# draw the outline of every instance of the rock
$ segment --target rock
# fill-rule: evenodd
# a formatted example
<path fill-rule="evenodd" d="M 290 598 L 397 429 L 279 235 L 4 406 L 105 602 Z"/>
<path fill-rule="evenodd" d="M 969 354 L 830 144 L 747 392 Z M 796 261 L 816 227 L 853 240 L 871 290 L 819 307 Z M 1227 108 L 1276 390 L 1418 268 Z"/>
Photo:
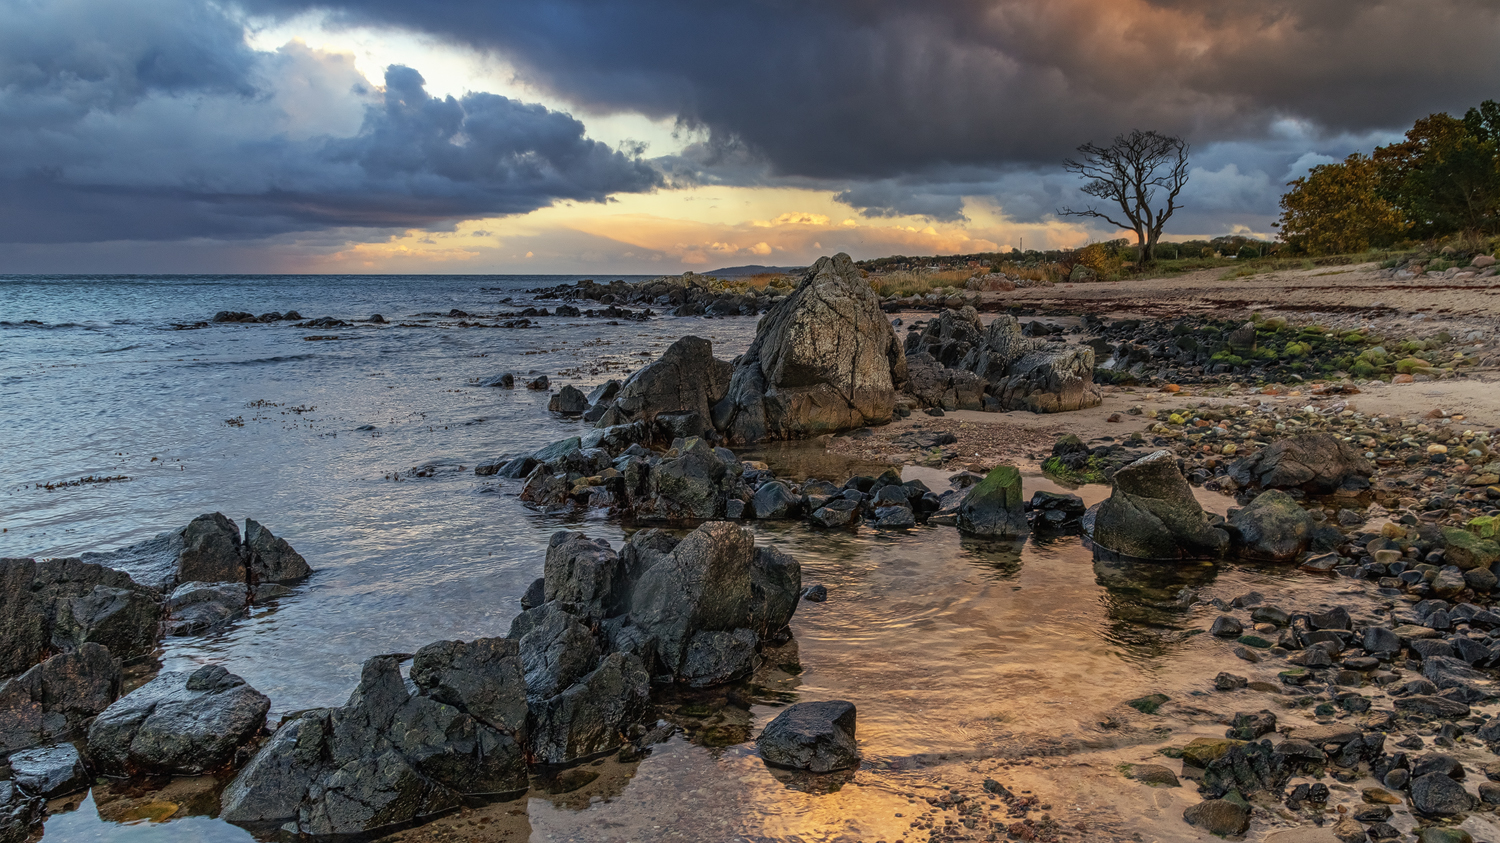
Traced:
<path fill-rule="evenodd" d="M 237 749 L 263 730 L 270 700 L 219 665 L 207 665 L 191 673 L 166 672 L 115 702 L 99 715 L 88 731 L 89 752 L 104 772 L 115 775 L 180 773 L 197 774 L 219 769 L 231 762 Z"/>
<path fill-rule="evenodd" d="M 1014 466 L 1002 465 L 991 470 L 982 481 L 971 489 L 958 507 L 957 518 L 958 529 L 965 534 L 1005 539 L 1016 538 L 1026 535 L 1029 529 L 1022 502 L 1022 481 L 1018 470 Z"/>
<path fill-rule="evenodd" d="M 746 676 L 755 669 L 757 637 L 753 630 L 739 629 L 732 632 L 720 631 L 698 632 L 690 640 L 678 678 L 693 687 L 707 687 L 721 684 Z"/>
<path fill-rule="evenodd" d="M 550 397 L 548 407 L 549 411 L 565 416 L 582 416 L 589 408 L 589 404 L 585 395 L 573 385 L 566 385 L 557 393 Z"/>
<path fill-rule="evenodd" d="M 858 516 L 859 503 L 843 498 L 837 498 L 812 513 L 810 519 L 814 524 L 826 528 L 837 528 L 846 527 L 854 523 Z"/>
<path fill-rule="evenodd" d="M 762 485 L 749 502 L 749 515 L 760 520 L 795 518 L 801 505 L 800 499 L 792 494 L 785 482 L 773 480 Z"/>
<path fill-rule="evenodd" d="M 1154 764 L 1134 764 L 1128 766 L 1127 777 L 1153 787 L 1180 787 L 1180 783 L 1176 774 L 1166 767 Z"/>
<path fill-rule="evenodd" d="M 898 506 L 876 508 L 873 513 L 875 519 L 873 526 L 879 529 L 907 529 L 915 527 L 917 522 L 911 508 Z"/>
<path fill-rule="evenodd" d="M 845 253 L 819 259 L 802 278 L 795 292 L 774 305 L 762 319 L 749 350 L 736 361 L 727 395 L 713 408 L 713 423 L 731 442 L 750 443 L 768 439 L 800 439 L 890 421 L 894 411 L 897 386 L 907 378 L 903 348 L 881 310 L 879 299 Z"/>
<path fill-rule="evenodd" d="M 160 637 L 161 599 L 155 592 L 134 582 L 128 574 L 78 559 L 43 559 L 0 558 L 0 677 L 11 676 L 33 667 L 53 652 L 73 650 L 88 642 L 102 645 L 123 658 L 151 653 Z"/>
<path fill-rule="evenodd" d="M 902 389 L 925 407 L 950 410 L 982 410 L 984 395 L 984 382 L 971 372 L 942 366 L 929 353 L 907 354 L 908 378 Z"/>
<path fill-rule="evenodd" d="M 547 375 L 542 375 L 527 381 L 525 385 L 528 390 L 539 391 L 545 391 L 550 390 L 550 381 Z"/>
<path fill-rule="evenodd" d="M 1235 618 L 1225 615 L 1221 615 L 1215 619 L 1210 629 L 1210 633 L 1216 637 L 1237 638 L 1243 634 L 1243 625 Z"/>
<path fill-rule="evenodd" d="M 1433 816 L 1451 816 L 1471 810 L 1474 801 L 1461 784 L 1441 772 L 1433 772 L 1414 778 L 1411 784 L 1411 805 L 1417 812 Z"/>
<path fill-rule="evenodd" d="M 1462 702 L 1443 697 L 1420 695 L 1400 698 L 1393 701 L 1396 709 L 1406 711 L 1413 711 L 1431 718 L 1450 719 L 1467 716 L 1470 711 L 1469 706 Z"/>
<path fill-rule="evenodd" d="M 755 742 L 763 759 L 772 765 L 821 773 L 851 768 L 858 765 L 860 758 L 856 743 L 856 708 L 853 703 L 835 700 L 792 704 L 766 726 Z"/>
<path fill-rule="evenodd" d="M 470 642 L 442 642 L 422 648 L 413 659 L 411 687 L 403 681 L 396 658 L 384 655 L 366 661 L 359 684 L 343 708 L 306 712 L 282 727 L 256 754 L 222 795 L 221 818 L 240 824 L 287 824 L 288 832 L 314 835 L 361 834 L 458 807 L 465 796 L 515 793 L 527 787 L 519 713 L 527 709 L 517 642 L 497 638 Z"/>
<path fill-rule="evenodd" d="M 1335 823 L 1331 830 L 1336 839 L 1342 843 L 1366 843 L 1369 839 L 1364 827 L 1352 817 L 1344 816 Z"/>
<path fill-rule="evenodd" d="M 1095 543 L 1109 551 L 1140 559 L 1168 559 L 1209 557 L 1221 555 L 1229 543 L 1228 535 L 1222 530 L 1211 526 L 1169 451 L 1161 450 L 1121 468 L 1114 476 L 1111 496 L 1094 509 L 1091 538 Z"/>
<path fill-rule="evenodd" d="M 197 634 L 220 625 L 244 612 L 248 604 L 248 593 L 244 584 L 187 582 L 177 587 L 168 598 L 167 605 L 170 613 L 167 624 L 169 634 L 176 636 Z"/>
<path fill-rule="evenodd" d="M 1461 828 L 1450 828 L 1438 826 L 1431 826 L 1417 830 L 1417 843 L 1474 843 L 1474 839 L 1469 832 Z"/>
<path fill-rule="evenodd" d="M 300 580 L 310 575 L 312 571 L 306 560 L 284 540 L 272 534 L 270 530 L 252 519 L 246 518 L 244 549 L 248 557 L 249 580 L 254 583 L 285 583 Z"/>
<path fill-rule="evenodd" d="M 1242 805 L 1222 799 L 1210 799 L 1191 806 L 1184 811 L 1184 820 L 1189 824 L 1218 836 L 1240 835 L 1249 829 L 1249 811 Z"/>
<path fill-rule="evenodd" d="M 800 565 L 792 558 L 770 548 L 755 549 L 751 531 L 727 522 L 709 522 L 685 537 L 667 557 L 645 572 L 634 585 L 630 613 L 635 624 L 657 641 L 657 657 L 665 669 L 677 676 L 682 674 L 691 640 L 700 632 L 730 632 L 749 628 L 759 639 L 784 628 L 793 614 L 801 588 Z"/>
<path fill-rule="evenodd" d="M 68 742 L 49 746 L 25 750 L 12 754 L 8 760 L 15 782 L 29 794 L 50 799 L 66 795 L 86 789 L 93 782 L 76 747 Z"/>
<path fill-rule="evenodd" d="M 530 745 L 532 756 L 540 763 L 562 764 L 618 748 L 622 743 L 622 734 L 630 726 L 643 720 L 648 709 L 650 677 L 638 658 L 624 653 L 613 653 L 603 659 L 600 666 L 550 699 L 531 699 Z"/>
<path fill-rule="evenodd" d="M 1081 409 L 1098 405 L 1102 400 L 1100 389 L 1093 381 L 1095 358 L 1092 347 L 1063 345 L 1025 337 L 1018 321 L 1010 314 L 998 314 L 983 333 L 982 344 L 972 350 L 959 364 L 959 368 L 973 372 L 985 382 L 1001 409 L 1051 413 Z"/>
<path fill-rule="evenodd" d="M 119 695 L 121 678 L 119 665 L 104 646 L 86 642 L 75 651 L 56 655 L 20 675 L 0 683 L 0 753 L 33 746 L 64 737 L 83 727 L 87 720 L 105 710 Z"/>
<path fill-rule="evenodd" d="M 1487 568 L 1500 560 L 1500 543 L 1490 539 L 1483 539 L 1466 530 L 1454 528 L 1443 528 L 1442 535 L 1445 543 L 1444 560 L 1465 571 Z"/>
<path fill-rule="evenodd" d="M 563 692 L 594 669 L 598 660 L 594 637 L 581 618 L 566 611 L 560 604 L 553 602 L 519 616 L 512 624 L 511 637 L 518 639 L 521 663 L 524 669 L 528 699 L 533 701 L 546 700 Z"/>
<path fill-rule="evenodd" d="M 1316 524 L 1308 513 L 1292 498 L 1284 492 L 1272 489 L 1261 493 L 1247 506 L 1232 514 L 1228 520 L 1232 549 L 1240 555 L 1249 558 L 1281 562 L 1292 561 L 1308 549 Z"/>
<path fill-rule="evenodd" d="M 1356 447 L 1327 433 L 1308 433 L 1281 439 L 1266 448 L 1236 462 L 1230 469 L 1229 476 L 1242 487 L 1254 487 L 1287 489 L 1296 488 L 1311 494 L 1329 494 L 1352 482 L 1362 483 L 1373 474 L 1374 468 Z"/>
<path fill-rule="evenodd" d="M 560 601 L 571 605 L 574 611 L 586 618 L 603 619 L 622 612 L 628 596 L 627 573 L 623 562 L 604 540 L 592 540 L 581 533 L 562 531 L 554 534 L 549 542 L 544 569 L 543 602 Z"/>
<path fill-rule="evenodd" d="M 33 830 L 39 830 L 45 818 L 45 802 L 43 798 L 26 794 L 11 781 L 0 781 L 0 843 L 25 843 L 33 839 Z"/>
<path fill-rule="evenodd" d="M 728 493 L 735 480 L 733 467 L 702 439 L 693 439 L 686 442 L 677 457 L 663 460 L 648 471 L 641 488 L 631 482 L 631 471 L 626 471 L 627 496 L 638 520 L 667 522 L 703 520 L 723 517 Z"/>
<path fill-rule="evenodd" d="M 1254 740 L 1262 736 L 1276 731 L 1277 718 L 1273 712 L 1263 709 L 1258 712 L 1239 712 L 1234 715 L 1231 725 L 1226 737 L 1247 741 Z"/>
<path fill-rule="evenodd" d="M 479 385 L 485 387 L 512 389 L 515 385 L 515 377 L 513 373 L 505 373 L 482 381 Z"/>
<path fill-rule="evenodd" d="M 596 425 L 604 428 L 606 420 L 617 423 L 639 420 L 652 420 L 662 413 L 693 412 L 706 419 L 710 417 L 713 408 L 725 395 L 729 387 L 732 364 L 713 358 L 711 341 L 693 336 L 685 336 L 675 341 L 658 359 L 632 374 L 620 388 L 613 402 L 613 412 L 601 416 Z"/>
<path fill-rule="evenodd" d="M 1482 269 L 1494 266 L 1497 262 L 1497 258 L 1491 255 L 1480 255 L 1471 259 L 1470 266 L 1475 269 Z"/>
<path fill-rule="evenodd" d="M 1195 767 L 1204 768 L 1234 748 L 1245 745 L 1243 741 L 1227 739 L 1195 738 L 1182 749 L 1182 758 L 1185 763 Z"/>

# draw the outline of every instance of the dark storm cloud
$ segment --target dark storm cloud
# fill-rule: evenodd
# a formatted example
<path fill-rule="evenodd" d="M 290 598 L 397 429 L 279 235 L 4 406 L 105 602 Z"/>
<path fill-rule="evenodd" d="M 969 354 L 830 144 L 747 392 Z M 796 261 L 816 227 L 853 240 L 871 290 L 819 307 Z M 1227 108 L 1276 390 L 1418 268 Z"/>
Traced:
<path fill-rule="evenodd" d="M 758 151 L 779 176 L 885 179 L 952 165 L 1052 165 L 1080 143 L 1138 127 L 1188 135 L 1197 143 L 1264 135 L 1275 118 L 1300 118 L 1329 133 L 1401 126 L 1432 110 L 1459 109 L 1495 94 L 1500 72 L 1500 5 L 1488 0 L 959 0 L 919 3 L 878 0 L 702 2 L 695 0 L 430 0 L 421 4 L 398 0 L 249 0 L 255 9 L 287 11 L 324 5 L 349 22 L 394 24 L 502 53 L 525 77 L 592 111 L 634 110 L 700 125 Z"/>
<path fill-rule="evenodd" d="M 429 227 L 464 218 L 527 212 L 560 200 L 605 201 L 611 193 L 650 190 L 662 182 L 659 172 L 634 157 L 587 138 L 583 123 L 566 114 L 483 92 L 439 99 L 428 95 L 418 71 L 397 65 L 387 69 L 384 92 L 371 92 L 345 57 L 327 56 L 294 45 L 272 54 L 247 47 L 242 24 L 205 3 L 179 0 L 118 4 L 64 1 L 56 4 L 0 3 L 0 241 L 60 242 L 201 237 L 240 238 L 344 226 L 383 228 Z"/>

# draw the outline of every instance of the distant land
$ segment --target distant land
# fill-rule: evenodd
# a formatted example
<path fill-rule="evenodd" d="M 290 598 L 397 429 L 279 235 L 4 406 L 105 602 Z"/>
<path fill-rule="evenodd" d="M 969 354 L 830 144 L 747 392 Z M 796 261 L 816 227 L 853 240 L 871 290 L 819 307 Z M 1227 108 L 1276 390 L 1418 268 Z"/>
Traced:
<path fill-rule="evenodd" d="M 720 277 L 737 277 L 771 273 L 784 274 L 799 272 L 807 268 L 802 266 L 780 266 L 744 265 L 724 268 L 698 273 L 700 275 Z"/>

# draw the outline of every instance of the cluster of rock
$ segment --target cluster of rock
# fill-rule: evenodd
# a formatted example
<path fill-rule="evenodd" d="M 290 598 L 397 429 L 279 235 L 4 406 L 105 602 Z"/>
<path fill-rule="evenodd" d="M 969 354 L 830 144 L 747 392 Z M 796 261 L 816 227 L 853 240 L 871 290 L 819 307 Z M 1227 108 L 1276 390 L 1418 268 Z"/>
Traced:
<path fill-rule="evenodd" d="M 210 321 L 214 323 L 229 323 L 240 324 L 263 323 L 273 323 L 283 321 L 300 321 L 303 317 L 295 310 L 284 312 L 270 312 L 257 316 L 249 312 L 231 311 L 220 311 L 215 314 Z"/>
<path fill-rule="evenodd" d="M 958 310 L 946 310 L 929 322 L 910 325 L 905 342 L 908 372 L 907 392 L 929 407 L 970 410 L 1060 412 L 1096 406 L 1103 400 L 1093 378 L 1095 359 L 1092 347 L 1037 340 L 1027 336 L 1014 316 L 998 314 L 986 328 L 972 306 Z"/>
<path fill-rule="evenodd" d="M 513 793 L 527 788 L 529 764 L 566 764 L 615 750 L 645 735 L 652 682 L 704 687 L 742 678 L 755 669 L 761 644 L 783 637 L 803 589 L 796 560 L 772 548 L 757 548 L 748 529 L 719 521 L 704 525 L 681 540 L 655 529 L 636 533 L 618 554 L 607 544 L 570 531 L 555 534 L 548 548 L 544 576 L 529 589 L 507 638 L 440 642 L 425 647 L 413 656 L 407 684 L 401 676 L 398 656 L 380 656 L 366 662 L 359 686 L 344 707 L 302 713 L 282 726 L 244 768 L 223 795 L 223 818 L 244 825 L 274 824 L 317 835 L 363 833 L 448 810 L 469 796 Z M 852 708 L 843 729 L 852 745 Z M 784 743 L 772 736 L 768 759 Z M 816 752 L 821 760 L 839 751 Z"/>
<path fill-rule="evenodd" d="M 672 316 L 729 316 L 752 315 L 764 312 L 784 298 L 788 291 L 775 285 L 760 289 L 744 284 L 727 284 L 711 277 L 687 272 L 680 276 L 670 276 L 634 283 L 618 280 L 603 285 L 591 280 L 550 288 L 540 288 L 529 291 L 534 296 L 571 301 L 592 301 L 611 306 L 628 305 L 661 307 Z"/>
<path fill-rule="evenodd" d="M 236 525 L 218 512 L 196 518 L 186 527 L 117 551 L 57 559 L 0 558 L 0 754 L 8 754 L 13 780 L 0 782 L 0 840 L 22 840 L 42 815 L 31 807 L 36 799 L 62 795 L 87 786 L 93 771 L 111 774 L 205 772 L 232 762 L 236 750 L 262 730 L 269 701 L 218 667 L 206 667 L 190 675 L 167 672 L 122 698 L 122 662 L 149 658 L 164 634 L 185 634 L 206 629 L 243 612 L 249 603 L 288 593 L 282 583 L 307 577 L 311 569 L 288 543 L 248 518 L 243 541 Z M 87 730 L 89 751 L 86 757 L 64 741 Z"/>

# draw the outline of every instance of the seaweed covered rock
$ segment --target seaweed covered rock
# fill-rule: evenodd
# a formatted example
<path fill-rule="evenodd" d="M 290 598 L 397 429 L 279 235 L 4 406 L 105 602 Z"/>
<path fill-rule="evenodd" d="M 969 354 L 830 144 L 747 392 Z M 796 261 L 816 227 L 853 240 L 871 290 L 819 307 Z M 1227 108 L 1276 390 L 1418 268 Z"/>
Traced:
<path fill-rule="evenodd" d="M 236 750 L 262 730 L 271 701 L 221 666 L 207 665 L 191 673 L 166 672 L 112 704 L 91 724 L 88 737 L 90 754 L 104 772 L 112 774 L 197 774 L 223 767 L 233 759 Z"/>
<path fill-rule="evenodd" d="M 1002 465 L 991 470 L 981 482 L 972 487 L 959 506 L 957 513 L 957 527 L 962 532 L 973 535 L 996 538 L 1017 538 L 1025 535 L 1029 528 L 1022 497 L 1022 483 L 1019 471 L 1014 466 Z"/>
<path fill-rule="evenodd" d="M 315 835 L 361 834 L 445 811 L 462 804 L 464 796 L 513 793 L 528 786 L 523 747 L 527 708 L 525 687 L 516 641 L 484 639 L 472 642 L 440 642 L 423 648 L 414 657 L 411 671 L 412 691 L 402 679 L 397 658 L 382 655 L 366 661 L 359 684 L 344 707 L 306 712 L 280 728 L 244 768 L 223 794 L 221 817 L 236 824 L 286 824 L 291 831 Z"/>
<path fill-rule="evenodd" d="M 1171 452 L 1162 449 L 1120 469 L 1113 478 L 1111 496 L 1091 510 L 1091 517 L 1085 516 L 1085 526 L 1095 544 L 1111 552 L 1142 559 L 1170 559 L 1216 557 L 1227 549 L 1229 538 L 1224 530 L 1212 526 L 1181 473 Z"/>
<path fill-rule="evenodd" d="M 1233 550 L 1241 556 L 1272 561 L 1292 561 L 1310 547 L 1316 522 L 1292 497 L 1278 490 L 1268 490 L 1260 494 L 1247 506 L 1233 513 L 1227 522 Z"/>
<path fill-rule="evenodd" d="M 631 375 L 612 398 L 611 408 L 600 414 L 595 426 L 606 427 L 641 420 L 649 421 L 664 413 L 693 412 L 707 420 L 713 406 L 723 399 L 729 387 L 732 364 L 713 357 L 711 341 L 693 336 L 686 336 L 677 340 L 656 360 Z M 598 402 L 609 400 L 602 392 Z"/>
<path fill-rule="evenodd" d="M 1330 494 L 1342 488 L 1361 489 L 1368 487 L 1368 478 L 1373 475 L 1374 468 L 1356 446 L 1327 433 L 1318 432 L 1298 435 L 1276 441 L 1266 448 L 1236 462 L 1230 469 L 1229 476 L 1242 487 L 1251 488 L 1299 489 L 1310 494 Z"/>
<path fill-rule="evenodd" d="M 50 654 L 75 650 L 87 642 L 102 645 L 120 658 L 149 654 L 160 638 L 161 595 L 135 582 L 127 573 L 77 559 L 34 559 L 0 558 L 0 677 L 13 675 L 31 668 Z"/>
<path fill-rule="evenodd" d="M 713 410 L 713 424 L 731 442 L 750 443 L 768 439 L 798 439 L 890 421 L 894 411 L 897 386 L 907 378 L 905 354 L 882 310 L 877 296 L 846 254 L 820 258 L 801 279 L 796 291 L 775 305 L 761 321 L 749 350 L 736 361 L 727 395 Z"/>

